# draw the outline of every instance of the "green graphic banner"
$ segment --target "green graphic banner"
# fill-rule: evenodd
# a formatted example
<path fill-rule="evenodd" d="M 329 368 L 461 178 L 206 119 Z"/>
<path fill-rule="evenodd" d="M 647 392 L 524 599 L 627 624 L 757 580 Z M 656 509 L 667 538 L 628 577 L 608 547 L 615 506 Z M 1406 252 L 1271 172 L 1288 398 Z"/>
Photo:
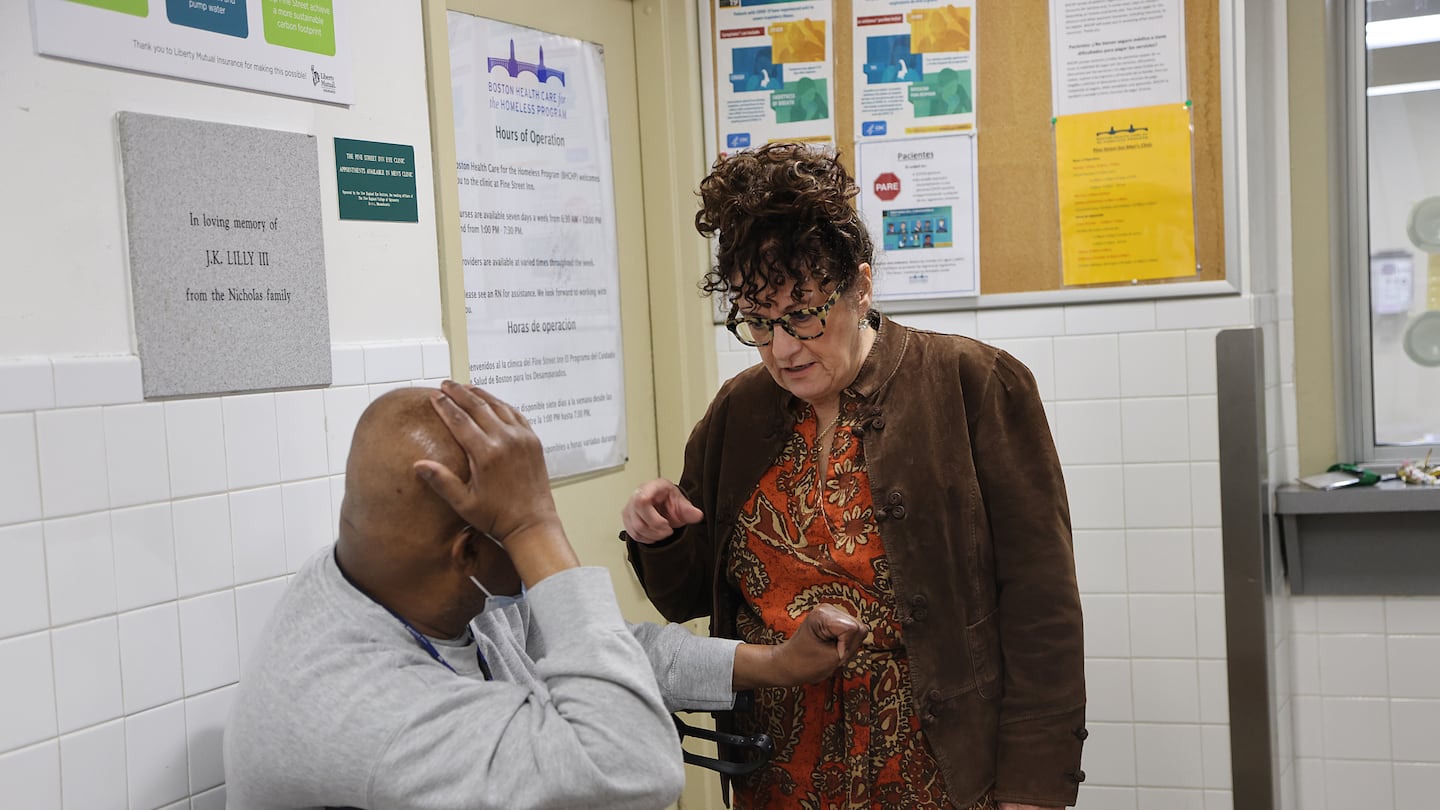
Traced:
<path fill-rule="evenodd" d="M 148 16 L 148 0 L 70 0 L 70 2 L 143 17 Z"/>
<path fill-rule="evenodd" d="M 335 25 L 331 0 L 262 0 L 261 5 L 265 38 L 267 42 L 284 47 L 332 56 L 336 53 L 335 38 Z"/>

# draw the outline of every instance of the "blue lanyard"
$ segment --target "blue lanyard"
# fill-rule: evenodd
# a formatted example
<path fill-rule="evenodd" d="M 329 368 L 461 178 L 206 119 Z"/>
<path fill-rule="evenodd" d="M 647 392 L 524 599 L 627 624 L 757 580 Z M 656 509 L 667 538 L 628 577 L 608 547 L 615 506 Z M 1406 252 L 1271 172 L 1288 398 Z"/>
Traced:
<path fill-rule="evenodd" d="M 386 607 L 386 610 L 400 622 L 416 641 L 433 659 L 458 676 L 458 672 L 441 655 L 426 636 L 417 630 L 398 614 Z M 477 638 L 476 646 L 477 663 L 485 680 L 493 680 L 491 672 L 481 650 Z"/>

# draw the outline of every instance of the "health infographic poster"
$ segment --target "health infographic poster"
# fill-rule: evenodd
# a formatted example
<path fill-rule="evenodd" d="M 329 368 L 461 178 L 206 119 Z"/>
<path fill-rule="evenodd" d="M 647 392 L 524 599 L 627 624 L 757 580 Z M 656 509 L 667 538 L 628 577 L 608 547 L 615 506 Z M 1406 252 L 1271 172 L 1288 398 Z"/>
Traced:
<path fill-rule="evenodd" d="M 973 130 L 976 122 L 975 29 L 973 0 L 853 0 L 853 41 L 855 138 L 860 141 Z"/>
<path fill-rule="evenodd" d="M 618 250 L 603 54 L 596 44 L 455 12 L 447 13 L 470 379 L 524 412 L 543 443 L 550 476 L 559 477 L 619 466 L 627 455 L 619 293 Z"/>
<path fill-rule="evenodd" d="M 1050 0 L 1050 22 L 1052 57 L 1053 108 L 1055 116 L 1181 103 L 1187 100 L 1183 0 Z"/>
<path fill-rule="evenodd" d="M 979 293 L 976 163 L 975 140 L 972 135 L 952 135 L 896 141 L 872 141 L 859 143 L 857 172 L 861 188 L 860 211 L 869 228 L 875 248 L 876 299 L 881 301 L 973 296 Z"/>
<path fill-rule="evenodd" d="M 831 0 L 718 0 L 715 15 L 716 100 L 720 150 L 728 152 L 781 140 L 831 144 L 836 137 L 832 113 L 834 98 L 833 9 Z"/>
<path fill-rule="evenodd" d="M 1177 104 L 1058 117 L 1055 127 L 1064 285 L 1079 285 L 1191 276 L 1197 273 L 1192 175 L 1190 110 L 1187 105 Z"/>
<path fill-rule="evenodd" d="M 343 23 L 343 5 L 333 0 L 66 0 L 31 0 L 36 49 L 40 54 L 197 81 L 342 104 L 352 104 L 355 94 L 349 45 Z"/>

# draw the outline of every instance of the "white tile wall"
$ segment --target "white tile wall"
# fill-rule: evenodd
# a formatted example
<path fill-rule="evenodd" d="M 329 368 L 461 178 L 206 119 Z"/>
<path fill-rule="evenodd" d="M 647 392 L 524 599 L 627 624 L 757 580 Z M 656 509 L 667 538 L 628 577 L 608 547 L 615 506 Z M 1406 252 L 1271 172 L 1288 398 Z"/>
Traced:
<path fill-rule="evenodd" d="M 1290 647 L 1294 663 L 1294 725 L 1300 810 L 1361 806 L 1400 810 L 1433 808 L 1440 791 L 1440 659 L 1440 597 L 1294 597 L 1290 616 L 1296 631 Z"/>
<path fill-rule="evenodd" d="M 1200 593 L 1222 593 L 1224 589 L 1223 572 L 1223 559 L 1220 529 L 1213 527 L 1197 527 L 1192 530 L 1192 537 L 1194 549 L 1194 570 L 1196 591 Z"/>
<path fill-rule="evenodd" d="M 1192 533 L 1190 529 L 1132 529 L 1125 533 L 1128 562 L 1128 591 L 1132 593 L 1191 593 L 1195 592 L 1194 560 L 1192 548 Z"/>
<path fill-rule="evenodd" d="M 363 347 L 366 379 L 368 383 L 407 381 L 424 378 L 425 374 L 423 349 L 421 344 L 409 342 L 402 343 L 368 344 Z"/>
<path fill-rule="evenodd" d="M 1189 416 L 1186 397 L 1129 398 L 1122 401 L 1122 442 L 1124 461 L 1128 464 L 1151 462 L 1181 462 L 1190 460 Z"/>
<path fill-rule="evenodd" d="M 1199 677 L 1200 701 L 1200 715 L 1202 723 L 1229 724 L 1229 706 L 1227 665 L 1225 661 L 1209 660 L 1198 660 L 1197 665 Z"/>
<path fill-rule="evenodd" d="M 1394 768 L 1394 797 L 1396 810 L 1423 810 L 1433 807 L 1437 796 L 1440 796 L 1440 764 L 1420 763 L 1395 763 Z"/>
<path fill-rule="evenodd" d="M 1346 760 L 1330 760 L 1325 763 L 1325 810 L 1344 810 L 1348 808 L 1391 808 L 1394 801 L 1394 790 L 1392 766 L 1389 762 Z"/>
<path fill-rule="evenodd" d="M 1006 351 L 1019 360 L 1030 370 L 1036 380 L 1037 387 L 1043 400 L 1049 401 L 1055 399 L 1054 351 L 1053 342 L 1050 338 L 1005 338 L 987 342 Z"/>
<path fill-rule="evenodd" d="M 255 582 L 284 574 L 287 570 L 282 492 L 278 485 L 229 493 L 230 528 L 235 584 Z"/>
<path fill-rule="evenodd" d="M 7 524 L 39 519 L 42 515 L 39 468 L 37 458 L 35 419 L 32 413 L 0 414 L 0 489 L 6 496 L 0 499 L 0 522 Z"/>
<path fill-rule="evenodd" d="M 1198 658 L 1195 610 L 1195 598 L 1194 594 L 1172 595 L 1132 594 L 1129 598 L 1131 633 L 1131 650 L 1134 657 Z"/>
<path fill-rule="evenodd" d="M 1134 785 L 1136 781 L 1136 765 L 1134 727 L 1131 723 L 1114 723 L 1092 722 L 1087 720 L 1088 736 L 1085 747 L 1084 765 L 1087 775 L 1087 784 L 1121 786 Z"/>
<path fill-rule="evenodd" d="M 290 481 L 321 476 L 328 474 L 328 455 L 325 430 L 325 406 L 323 394 L 316 389 L 276 393 L 275 405 L 279 451 L 280 480 Z"/>
<path fill-rule="evenodd" d="M 1118 337 L 1120 363 L 1121 395 L 1125 397 L 1157 397 L 1183 395 L 1187 393 L 1186 333 L 1179 331 L 1124 334 Z"/>
<path fill-rule="evenodd" d="M 220 398 L 167 401 L 164 406 L 172 497 L 181 497 L 221 492 L 226 490 L 225 437 Z"/>
<path fill-rule="evenodd" d="M 183 681 L 186 695 L 190 696 L 221 687 L 238 681 L 238 648 L 234 592 L 227 590 L 179 602 L 179 616 Z"/>
<path fill-rule="evenodd" d="M 1156 314 L 1155 303 L 1151 301 L 1135 301 L 1137 302 L 1115 303 L 1065 307 L 1065 330 L 1068 335 L 1084 334 L 1138 332 L 1153 332 L 1156 328 Z"/>
<path fill-rule="evenodd" d="M 1119 464 L 1123 461 L 1121 400 L 1116 399 L 1103 400 L 1085 400 L 1057 402 L 1054 406 L 1057 450 L 1066 463 L 1073 465 Z"/>
<path fill-rule="evenodd" d="M 1156 723 L 1198 723 L 1200 719 L 1198 671 L 1195 658 L 1167 660 L 1147 660 L 1137 659 L 1132 661 L 1135 720 L 1139 722 Z"/>
<path fill-rule="evenodd" d="M 1377 636 L 1322 636 L 1319 641 L 1321 695 L 1343 697 L 1364 696 L 1383 697 L 1389 694 L 1386 673 L 1385 638 Z"/>
<path fill-rule="evenodd" d="M 227 687 L 189 698 L 185 701 L 186 729 L 188 750 L 190 791 L 198 793 L 221 784 L 224 780 L 222 749 L 225 720 L 234 697 L 234 687 Z"/>
<path fill-rule="evenodd" d="M 1185 790 L 1169 788 L 1141 788 L 1137 790 L 1139 810 L 1204 810 L 1204 793 L 1199 790 Z"/>
<path fill-rule="evenodd" d="M 222 397 L 222 418 L 224 430 L 228 488 L 233 490 L 275 483 L 280 480 L 278 436 L 274 393 Z"/>
<path fill-rule="evenodd" d="M 1170 463 L 1166 464 L 1128 464 L 1124 471 L 1125 525 L 1132 528 L 1179 528 L 1192 526 L 1190 465 Z"/>
<path fill-rule="evenodd" d="M 976 314 L 976 324 L 974 333 L 955 332 L 959 334 L 969 334 L 988 342 L 996 339 L 1029 337 L 1039 335 L 1049 336 L 1064 333 L 1064 310 L 1058 307 L 1037 307 L 1031 308 L 996 310 L 982 310 Z M 925 328 L 944 330 L 944 325 L 936 324 Z"/>
<path fill-rule="evenodd" d="M 110 502 L 113 508 L 166 500 L 170 494 L 169 471 L 163 406 L 155 403 L 105 407 L 103 411 L 106 458 L 108 470 Z"/>
<path fill-rule="evenodd" d="M 1190 330 L 1186 332 L 1187 362 L 1187 391 L 1192 395 L 1216 394 L 1217 372 L 1215 346 L 1216 336 L 1220 329 L 1206 329 Z"/>
<path fill-rule="evenodd" d="M 0 717 L 7 719 L 0 726 L 0 750 L 10 750 L 35 743 L 57 735 L 55 684 L 52 662 L 50 633 L 47 631 L 0 641 L 0 672 L 5 673 L 5 689 L 0 691 Z"/>
<path fill-rule="evenodd" d="M 289 570 L 297 570 L 303 562 L 320 549 L 335 540 L 336 526 L 332 521 L 331 496 L 329 480 L 321 478 L 287 484 L 282 487 L 282 510 L 285 533 L 286 553 Z"/>
<path fill-rule="evenodd" d="M 109 515 L 104 511 L 81 516 L 45 521 L 44 525 L 51 624 L 57 626 L 116 612 L 117 607 L 113 554 Z"/>
<path fill-rule="evenodd" d="M 128 800 L 125 730 L 123 721 L 118 720 L 92 727 L 60 738 L 60 749 L 63 805 L 66 810 L 127 810 Z"/>
<path fill-rule="evenodd" d="M 1056 398 L 1060 400 L 1083 400 L 1119 398 L 1120 392 L 1120 362 L 1117 336 L 1111 334 L 1054 338 L 1054 351 Z"/>
<path fill-rule="evenodd" d="M 444 341 L 427 341 L 420 344 L 422 355 L 422 372 L 421 377 L 428 379 L 449 379 L 451 371 L 449 345 Z"/>
<path fill-rule="evenodd" d="M 1127 582 L 1126 542 L 1125 533 L 1120 530 L 1090 530 L 1076 529 L 1073 533 L 1077 579 L 1082 593 L 1126 593 L 1129 589 Z"/>
<path fill-rule="evenodd" d="M 1141 785 L 1165 785 L 1186 788 L 1200 788 L 1204 787 L 1200 725 L 1136 723 L 1135 730 L 1137 777 Z"/>
<path fill-rule="evenodd" d="M 202 793 L 198 793 L 193 796 L 190 803 L 190 810 L 226 810 L 226 793 L 224 785 Z M 180 807 L 175 810 L 182 810 Z"/>
<path fill-rule="evenodd" d="M 171 703 L 161 707 L 128 716 L 125 721 L 128 793 L 130 808 L 150 808 L 161 807 L 185 798 L 189 794 L 185 715 L 183 703 Z"/>
<path fill-rule="evenodd" d="M 57 719 L 59 732 L 63 734 L 119 717 L 123 714 L 118 634 L 115 616 L 55 629 L 51 634 L 51 640 L 55 681 Z"/>
<path fill-rule="evenodd" d="M 1119 465 L 1101 466 L 1067 466 L 1063 468 L 1073 527 L 1077 530 L 1088 529 L 1122 529 L 1125 525 L 1125 492 L 1123 486 L 1125 468 Z"/>
<path fill-rule="evenodd" d="M 1129 659 L 1131 655 L 1129 608 L 1129 598 L 1124 595 L 1095 595 L 1082 593 L 1081 600 L 1085 623 L 1085 651 L 1088 657 Z"/>
<path fill-rule="evenodd" d="M 0 796 L 16 807 L 38 810 L 59 810 L 62 806 L 58 741 L 51 740 L 41 744 L 13 751 L 0 756 Z"/>
<path fill-rule="evenodd" d="M 182 665 L 178 611 L 175 602 L 168 603 L 122 614 L 118 618 L 122 681 L 126 713 L 133 713 L 178 700 L 183 696 Z"/>
<path fill-rule="evenodd" d="M 13 358 L 0 361 L 0 413 L 8 412 L 42 410 L 55 407 L 52 365 L 48 358 Z"/>
<path fill-rule="evenodd" d="M 72 410 L 43 411 L 36 414 L 42 500 L 45 516 L 50 517 L 72 515 L 106 508 L 109 504 L 109 486 L 105 453 L 105 428 L 101 408 L 84 408 Z"/>
<path fill-rule="evenodd" d="M 1080 788 L 1076 810 L 1137 810 L 1137 789 L 1132 787 L 1113 787 L 1099 785 L 1090 780 Z"/>
<path fill-rule="evenodd" d="M 0 529 L 0 639 L 44 629 L 49 626 L 49 614 L 43 531 L 40 523 L 30 523 Z"/>
<path fill-rule="evenodd" d="M 1160 329 L 1188 329 L 1210 327 L 1237 327 L 1250 326 L 1252 315 L 1249 298 L 1239 296 L 1223 296 L 1211 298 L 1182 299 L 1156 302 L 1157 320 Z"/>
<path fill-rule="evenodd" d="M 172 505 L 178 590 L 181 597 L 192 596 L 234 586 L 234 571 L 227 495 L 219 494 L 205 497 L 173 501 Z"/>
<path fill-rule="evenodd" d="M 169 503 L 164 502 L 111 511 L 111 530 L 115 563 L 114 567 L 117 608 L 122 611 L 175 599 L 178 593 L 172 509 Z"/>
<path fill-rule="evenodd" d="M 366 383 L 364 346 L 360 344 L 334 344 L 332 348 L 332 387 L 337 388 L 362 384 Z"/>
<path fill-rule="evenodd" d="M 333 347 L 335 385 L 330 388 L 142 403 L 139 364 L 134 357 L 0 360 L 0 608 L 0 806 L 45 810 L 123 808 L 223 809 L 225 802 L 221 749 L 223 723 L 243 662 L 285 586 L 286 574 L 334 538 L 351 430 L 363 409 L 380 390 L 448 375 L 448 347 L 440 341 Z"/>
<path fill-rule="evenodd" d="M 1087 707 L 1086 712 L 1087 721 L 1116 722 L 1130 722 L 1134 720 L 1131 662 L 1127 659 L 1104 659 L 1091 657 L 1086 660 Z"/>
<path fill-rule="evenodd" d="M 55 407 L 62 408 L 137 402 L 142 399 L 140 364 L 137 356 L 55 357 L 52 361 L 54 377 Z"/>
<path fill-rule="evenodd" d="M 1440 635 L 1426 636 L 1393 636 L 1388 639 L 1388 661 L 1390 693 L 1392 697 L 1440 699 L 1440 661 Z"/>

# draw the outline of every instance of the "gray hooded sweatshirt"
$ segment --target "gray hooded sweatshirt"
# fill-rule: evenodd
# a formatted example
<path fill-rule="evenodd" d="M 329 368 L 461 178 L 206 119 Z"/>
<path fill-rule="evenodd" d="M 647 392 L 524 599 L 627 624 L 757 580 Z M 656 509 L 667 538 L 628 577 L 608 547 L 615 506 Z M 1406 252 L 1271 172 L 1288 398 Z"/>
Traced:
<path fill-rule="evenodd" d="M 339 807 L 430 810 L 501 808 L 660 808 L 676 801 L 684 782 L 678 739 L 668 709 L 721 710 L 731 708 L 735 641 L 696 637 L 679 625 L 629 625 L 622 619 L 606 569 L 576 568 L 547 577 L 520 600 L 493 598 L 472 624 L 473 638 L 456 641 L 429 640 L 454 671 L 435 660 L 395 616 L 352 586 L 340 572 L 331 547 L 308 561 L 294 577 L 265 628 L 242 677 L 224 738 L 228 806 L 233 810 Z M 485 680 L 477 655 L 478 646 L 494 680 Z"/>

